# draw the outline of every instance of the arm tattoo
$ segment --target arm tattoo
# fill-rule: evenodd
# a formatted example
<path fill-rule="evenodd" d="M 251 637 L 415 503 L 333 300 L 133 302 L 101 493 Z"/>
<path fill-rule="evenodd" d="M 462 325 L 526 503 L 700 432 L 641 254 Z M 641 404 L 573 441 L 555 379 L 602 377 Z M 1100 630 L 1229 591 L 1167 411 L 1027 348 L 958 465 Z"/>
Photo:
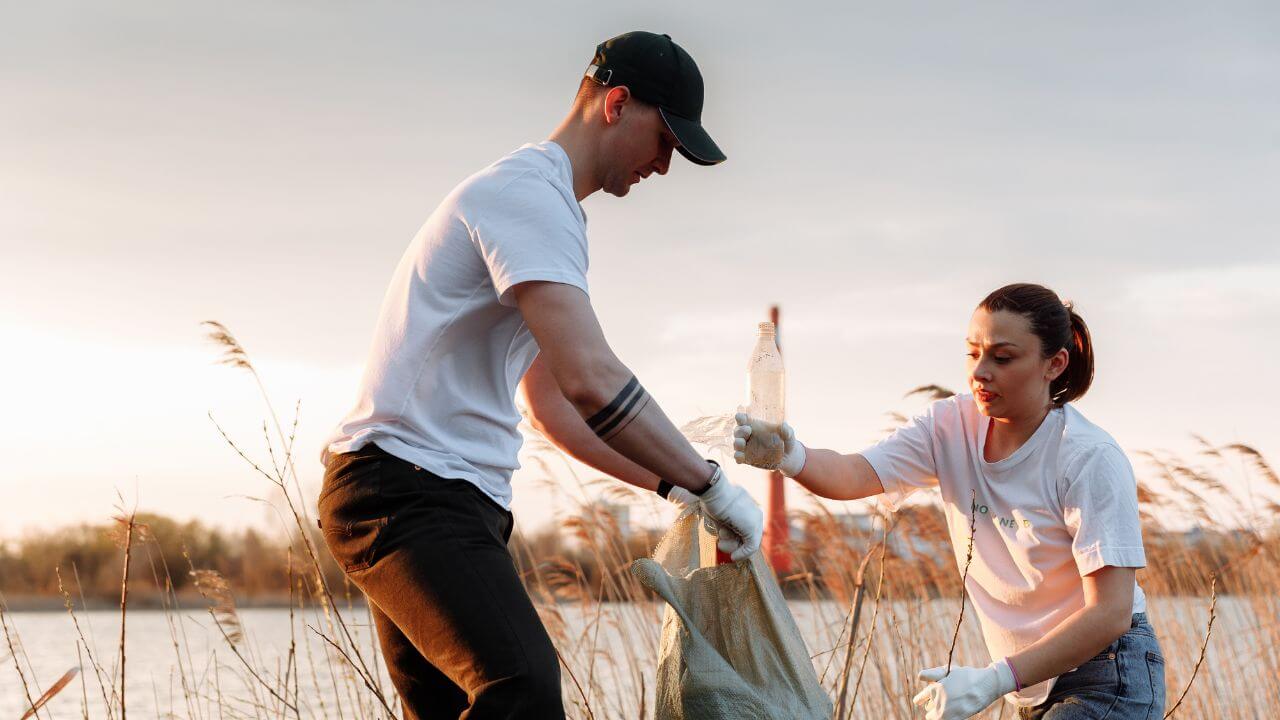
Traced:
<path fill-rule="evenodd" d="M 649 403 L 650 397 L 638 381 L 637 377 L 633 376 L 613 400 L 587 420 L 587 424 L 600 438 L 606 442 L 615 436 L 639 415 Z"/>

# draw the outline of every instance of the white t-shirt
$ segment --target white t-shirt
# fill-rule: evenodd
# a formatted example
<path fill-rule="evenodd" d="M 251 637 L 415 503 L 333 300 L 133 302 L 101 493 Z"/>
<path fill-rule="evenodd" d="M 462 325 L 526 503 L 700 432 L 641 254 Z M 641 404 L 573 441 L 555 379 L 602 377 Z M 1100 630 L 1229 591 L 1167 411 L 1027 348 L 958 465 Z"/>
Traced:
<path fill-rule="evenodd" d="M 525 281 L 554 281 L 587 291 L 588 252 L 585 214 L 574 196 L 571 165 L 562 147 L 551 141 L 525 145 L 459 184 L 430 216 L 401 259 L 384 298 L 355 405 L 327 442 L 321 458 L 326 464 L 331 454 L 355 451 L 374 440 L 385 451 L 440 476 L 470 481 L 505 508 L 511 506 L 510 480 L 522 442 L 514 397 L 517 386 L 539 351 L 510 292 L 512 286 Z"/>
<path fill-rule="evenodd" d="M 1051 411 L 1030 439 L 1008 457 L 992 464 L 982 459 L 990 422 L 977 408 L 970 394 L 939 400 L 891 436 L 861 453 L 876 471 L 886 491 L 882 499 L 894 510 L 916 489 L 938 485 L 958 567 L 963 570 L 969 546 L 971 506 L 976 491 L 976 532 L 966 586 L 992 658 L 1006 657 L 1036 641 L 1084 605 L 1082 577 L 1105 566 L 1145 567 L 1135 478 L 1127 457 L 1111 437 L 1069 405 Z M 1047 697 L 1056 678 L 1005 696 L 1011 703 L 1021 706 L 1037 705 Z M 1135 582 L 1133 613 L 1145 611 L 1145 595 Z"/>

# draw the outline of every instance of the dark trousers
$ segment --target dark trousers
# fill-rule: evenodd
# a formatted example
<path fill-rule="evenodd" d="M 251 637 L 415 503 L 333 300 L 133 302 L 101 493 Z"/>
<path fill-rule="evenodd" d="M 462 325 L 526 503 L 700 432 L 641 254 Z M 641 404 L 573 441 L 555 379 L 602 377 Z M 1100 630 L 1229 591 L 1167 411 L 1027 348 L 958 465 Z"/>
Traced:
<path fill-rule="evenodd" d="M 525 590 L 506 545 L 513 527 L 513 516 L 467 481 L 441 478 L 393 456 L 371 444 L 358 451 L 334 456 L 327 467 L 319 502 L 320 523 L 330 552 L 369 601 L 387 668 L 410 719 L 564 718 L 557 653 Z"/>

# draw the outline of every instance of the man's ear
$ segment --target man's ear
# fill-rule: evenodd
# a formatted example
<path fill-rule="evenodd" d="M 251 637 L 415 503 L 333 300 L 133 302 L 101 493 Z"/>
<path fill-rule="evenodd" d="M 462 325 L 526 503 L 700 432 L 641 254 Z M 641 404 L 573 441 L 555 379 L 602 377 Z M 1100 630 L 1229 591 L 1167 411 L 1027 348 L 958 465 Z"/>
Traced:
<path fill-rule="evenodd" d="M 629 89 L 625 86 L 618 86 L 610 88 L 605 97 L 604 104 L 604 117 L 606 124 L 612 124 L 620 121 L 624 108 L 628 104 L 630 97 Z"/>

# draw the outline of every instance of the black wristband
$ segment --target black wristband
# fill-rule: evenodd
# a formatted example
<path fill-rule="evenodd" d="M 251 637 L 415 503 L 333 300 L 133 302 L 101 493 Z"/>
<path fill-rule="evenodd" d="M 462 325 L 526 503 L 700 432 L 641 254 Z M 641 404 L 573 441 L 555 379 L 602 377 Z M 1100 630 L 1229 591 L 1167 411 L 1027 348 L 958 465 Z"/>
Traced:
<path fill-rule="evenodd" d="M 674 485 L 660 478 L 656 492 L 658 495 L 664 499 L 668 499 L 669 493 L 674 487 Z"/>

